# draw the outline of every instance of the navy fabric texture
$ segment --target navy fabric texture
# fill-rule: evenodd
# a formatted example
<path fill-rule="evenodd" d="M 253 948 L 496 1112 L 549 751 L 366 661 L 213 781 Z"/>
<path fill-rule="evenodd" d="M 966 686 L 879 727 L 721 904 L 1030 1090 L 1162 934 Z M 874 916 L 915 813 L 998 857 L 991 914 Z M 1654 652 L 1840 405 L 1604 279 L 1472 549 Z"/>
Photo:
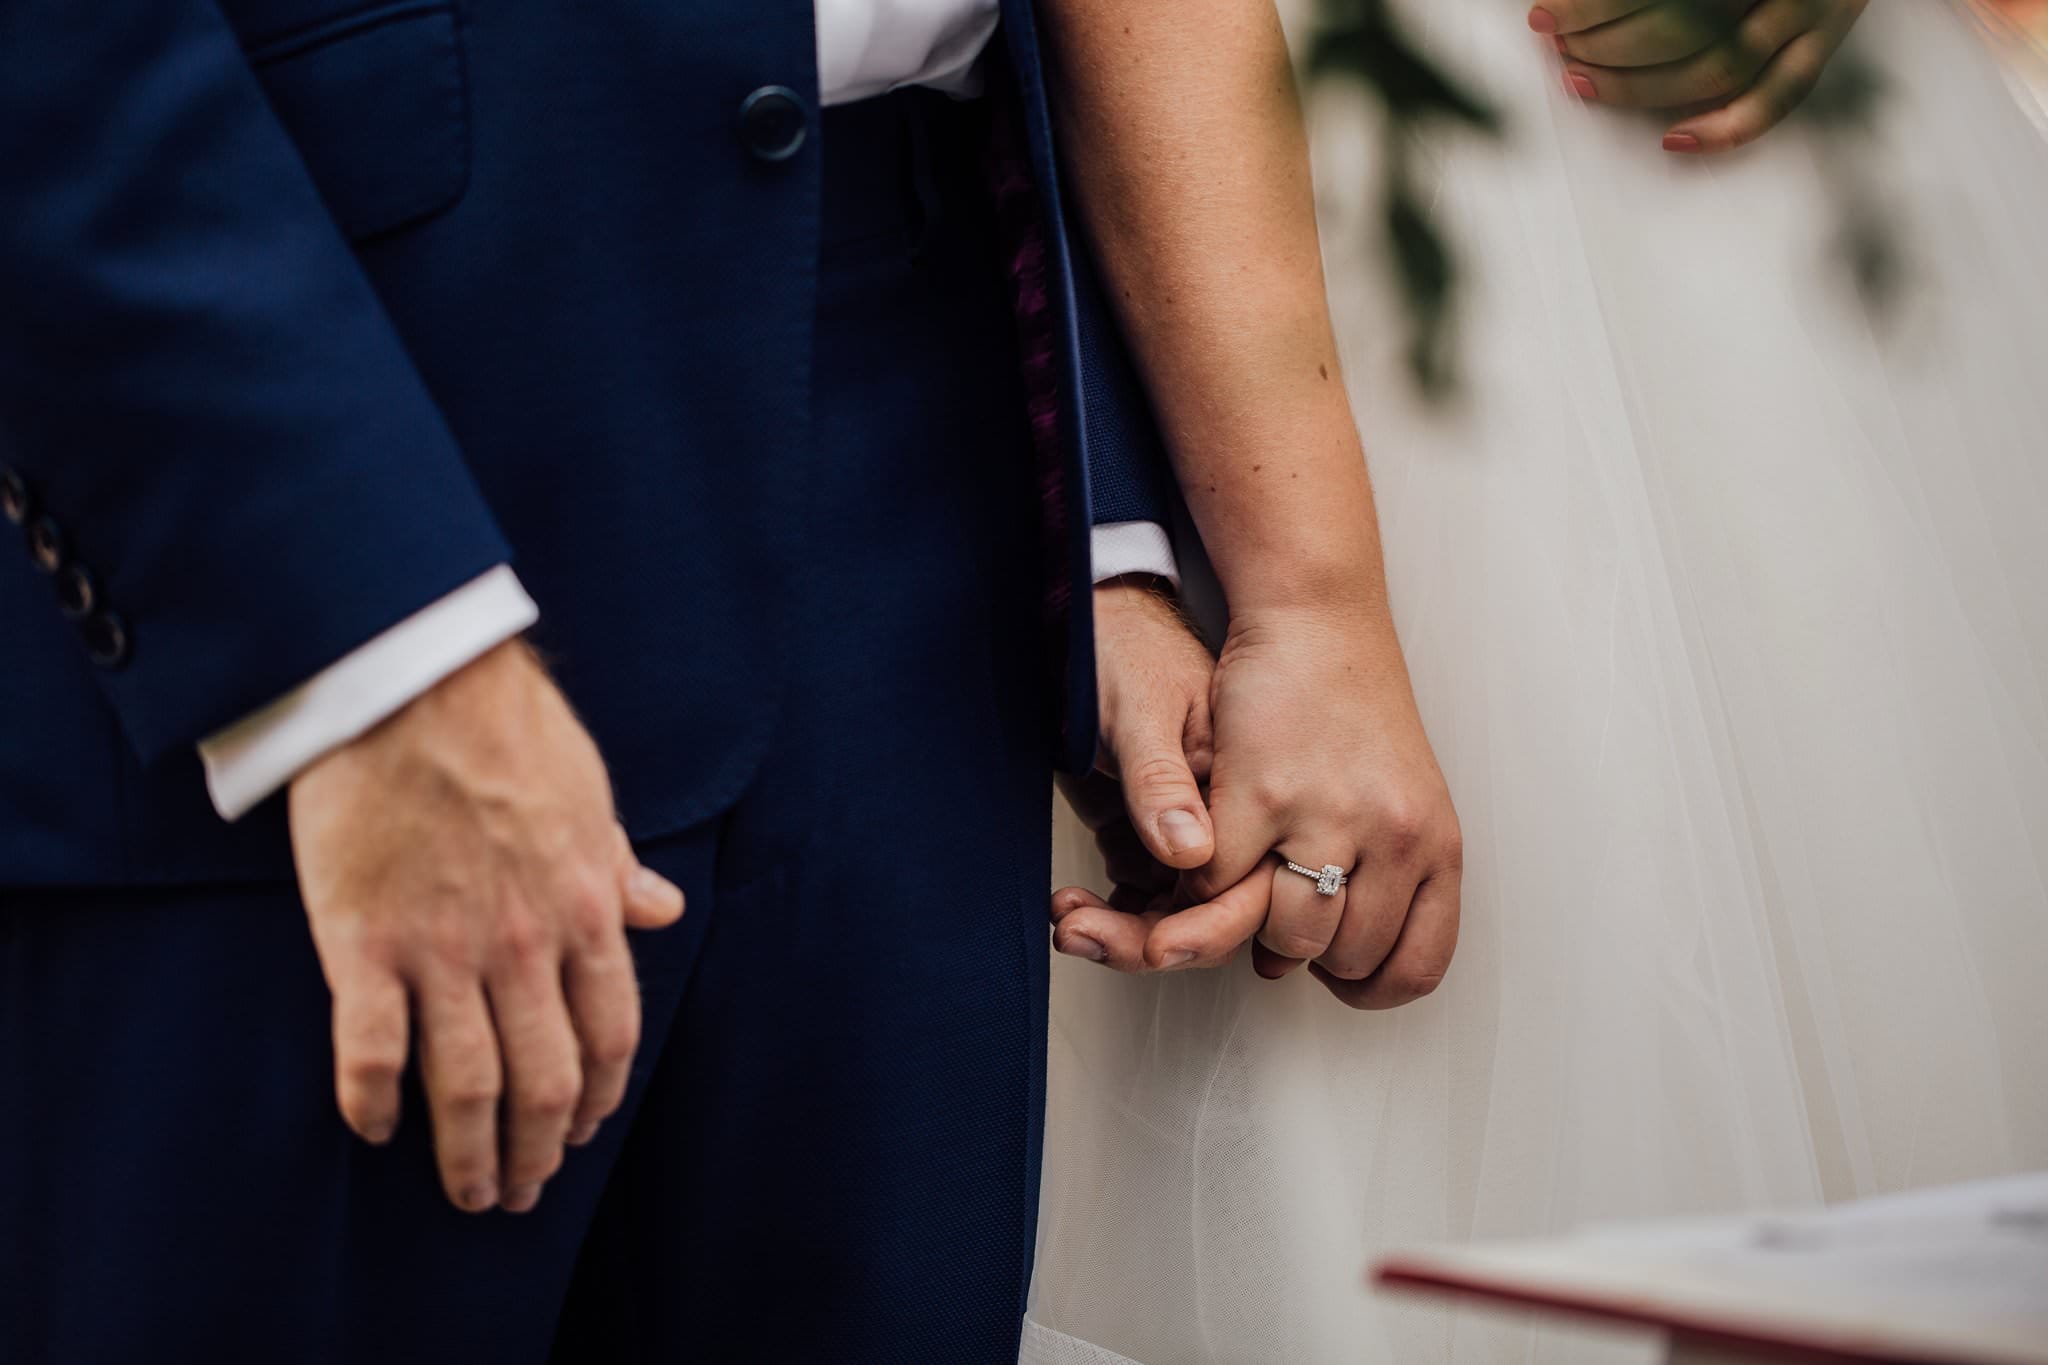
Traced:
<path fill-rule="evenodd" d="M 954 126 L 903 139 L 908 100 L 828 113 L 812 136 L 877 173 L 826 177 L 803 440 L 790 442 L 780 510 L 807 538 L 772 621 L 792 653 L 751 774 L 723 812 L 639 848 L 690 900 L 679 927 L 635 939 L 647 1023 L 626 1109 L 569 1160 L 533 1215 L 462 1215 L 440 1195 L 416 1090 L 394 1145 L 374 1150 L 349 1137 L 334 1112 L 325 992 L 291 884 L 7 890 L 0 923 L 0 1363 L 290 1361 L 309 1365 L 655 1361 L 1013 1361 L 1031 1262 L 1045 1042 L 1049 736 L 1033 481 L 1023 424 L 988 420 L 1019 401 L 1010 322 L 981 201 L 893 173 L 907 146 L 923 146 L 943 169 L 969 154 Z"/>
<path fill-rule="evenodd" d="M 804 526 L 795 512 L 808 454 L 821 169 L 811 0 L 625 5 L 479 5 L 422 0 L 111 0 L 88 7 L 36 2 L 0 6 L 0 468 L 23 477 L 69 569 L 91 574 L 101 610 L 73 625 L 28 554 L 0 553 L 0 885 L 149 884 L 275 878 L 289 870 L 280 802 L 229 828 L 208 808 L 192 746 L 495 563 L 512 562 L 543 612 L 537 639 L 609 760 L 628 829 L 649 839 L 726 810 L 759 767 L 793 655 L 782 620 L 800 547 L 837 530 Z M 1061 209 L 1053 135 L 1028 0 L 1005 0 L 1007 47 L 1054 248 L 1075 580 L 1086 582 L 1088 521 L 1167 516 L 1156 438 L 1106 309 L 1086 309 L 1085 253 Z M 741 109 L 766 86 L 788 89 L 809 136 L 777 158 Z M 1095 714 L 1086 592 L 1075 594 L 1064 703 L 1071 717 Z M 1093 726 L 1083 721 L 1063 759 L 1085 765 Z M 118 625 L 119 659 L 90 661 Z"/>

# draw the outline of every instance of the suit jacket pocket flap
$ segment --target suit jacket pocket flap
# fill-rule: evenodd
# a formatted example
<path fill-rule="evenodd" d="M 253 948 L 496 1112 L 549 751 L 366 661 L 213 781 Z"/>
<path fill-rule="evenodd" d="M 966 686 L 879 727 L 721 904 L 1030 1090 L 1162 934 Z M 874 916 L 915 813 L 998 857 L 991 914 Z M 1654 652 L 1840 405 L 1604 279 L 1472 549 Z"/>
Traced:
<path fill-rule="evenodd" d="M 451 4 L 416 1 L 374 9 L 266 45 L 250 56 L 275 111 L 295 142 L 318 189 L 343 230 L 357 240 L 422 221 L 453 206 L 465 190 L 469 167 L 469 111 L 457 13 Z"/>

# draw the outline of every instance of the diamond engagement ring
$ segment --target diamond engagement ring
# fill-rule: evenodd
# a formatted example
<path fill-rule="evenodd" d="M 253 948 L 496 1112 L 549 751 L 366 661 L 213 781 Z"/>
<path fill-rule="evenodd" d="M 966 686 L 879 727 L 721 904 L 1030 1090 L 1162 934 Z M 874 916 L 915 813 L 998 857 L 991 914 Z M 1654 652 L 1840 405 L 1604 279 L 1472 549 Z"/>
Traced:
<path fill-rule="evenodd" d="M 1310 879 L 1316 883 L 1315 890 L 1320 896 L 1335 897 L 1349 879 L 1345 869 L 1336 865 L 1325 865 L 1318 870 L 1290 860 L 1284 860 L 1283 865 L 1286 870 Z"/>

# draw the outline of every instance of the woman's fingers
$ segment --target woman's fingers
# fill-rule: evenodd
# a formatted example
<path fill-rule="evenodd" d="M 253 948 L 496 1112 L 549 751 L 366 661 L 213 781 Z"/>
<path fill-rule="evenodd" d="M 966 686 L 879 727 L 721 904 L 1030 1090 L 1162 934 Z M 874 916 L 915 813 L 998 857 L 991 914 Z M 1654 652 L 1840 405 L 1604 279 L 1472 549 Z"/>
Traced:
<path fill-rule="evenodd" d="M 1527 24 L 1532 31 L 1546 35 L 1568 35 L 1610 23 L 1649 7 L 1655 0 L 1543 0 L 1527 12 Z"/>
<path fill-rule="evenodd" d="M 1371 975 L 1394 948 L 1415 897 L 1418 875 L 1411 865 L 1383 856 L 1364 854 L 1348 884 L 1343 918 L 1326 949 L 1314 958 L 1326 972 L 1343 980 L 1361 980 Z"/>
<path fill-rule="evenodd" d="M 1257 936 L 1259 942 L 1278 957 L 1302 960 L 1316 959 L 1329 947 L 1344 917 L 1347 900 L 1355 884 L 1338 888 L 1336 895 L 1321 895 L 1316 880 L 1282 867 L 1276 872 L 1270 912 Z M 1311 868 L 1321 868 L 1326 860 L 1351 865 L 1354 856 L 1347 851 L 1339 858 L 1331 856 L 1335 850 L 1356 848 L 1355 837 L 1340 835 L 1334 828 L 1318 827 L 1313 831 L 1291 836 L 1281 848 L 1281 856 Z"/>
<path fill-rule="evenodd" d="M 1274 894 L 1278 859 L 1269 855 L 1241 880 L 1206 901 L 1157 918 L 1145 948 L 1145 960 L 1156 971 L 1220 966 L 1230 961 L 1243 944 L 1252 939 L 1267 918 Z"/>
<path fill-rule="evenodd" d="M 1748 90 L 1779 54 L 1812 29 L 1813 16 L 1808 0 L 1763 0 L 1728 33 L 1703 49 L 1681 59 L 1658 65 L 1598 65 L 1574 59 L 1566 64 L 1566 81 L 1582 98 L 1619 107 L 1666 109 L 1726 100 Z"/>
<path fill-rule="evenodd" d="M 1359 981 L 1342 978 L 1319 963 L 1311 964 L 1311 971 L 1342 1001 L 1358 1009 L 1389 1009 L 1408 1003 L 1432 992 L 1448 970 L 1457 942 L 1460 912 L 1461 872 L 1454 867 L 1431 876 L 1417 888 L 1412 904 L 1407 908 L 1394 948 L 1372 974 Z"/>
<path fill-rule="evenodd" d="M 1559 37 L 1559 50 L 1567 57 L 1598 66 L 1633 68 L 1674 62 L 1705 50 L 1724 36 L 1736 22 L 1736 16 L 1691 0 L 1663 0 L 1607 24 Z"/>
<path fill-rule="evenodd" d="M 1666 150 L 1682 153 L 1711 153 L 1727 151 L 1750 143 L 1784 120 L 1813 91 L 1841 35 L 1813 30 L 1798 37 L 1778 51 L 1751 86 L 1719 108 L 1683 120 L 1667 131 L 1662 142 Z"/>

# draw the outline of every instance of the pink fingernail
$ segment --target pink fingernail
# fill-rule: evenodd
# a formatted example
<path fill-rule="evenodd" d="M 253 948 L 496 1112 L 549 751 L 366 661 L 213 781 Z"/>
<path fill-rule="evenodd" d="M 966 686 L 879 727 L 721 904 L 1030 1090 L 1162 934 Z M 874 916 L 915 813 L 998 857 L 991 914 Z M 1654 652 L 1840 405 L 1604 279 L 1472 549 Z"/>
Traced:
<path fill-rule="evenodd" d="M 1582 73 L 1574 71 L 1565 71 L 1564 78 L 1567 89 L 1585 100 L 1593 100 L 1597 98 L 1597 91 L 1592 81 Z"/>
<path fill-rule="evenodd" d="M 1677 153 L 1695 153 L 1701 150 L 1700 140 L 1692 134 L 1679 132 L 1666 133 L 1662 140 L 1662 146 L 1664 150 Z"/>
<path fill-rule="evenodd" d="M 537 1184 L 512 1187 L 507 1193 L 502 1205 L 506 1212 L 521 1214 L 531 1211 L 539 1203 L 542 1188 Z"/>
<path fill-rule="evenodd" d="M 465 1190 L 461 1197 L 461 1205 L 470 1212 L 482 1212 L 492 1207 L 497 1203 L 498 1191 L 495 1184 L 488 1182 L 472 1186 Z"/>
<path fill-rule="evenodd" d="M 1164 954 L 1161 963 L 1162 968 L 1169 970 L 1184 966 L 1194 961 L 1198 954 L 1192 950 L 1174 950 Z"/>
<path fill-rule="evenodd" d="M 1554 15 L 1542 8 L 1538 7 L 1530 10 L 1527 16 L 1528 27 L 1536 33 L 1547 35 L 1555 34 L 1558 29 L 1558 23 Z"/>

